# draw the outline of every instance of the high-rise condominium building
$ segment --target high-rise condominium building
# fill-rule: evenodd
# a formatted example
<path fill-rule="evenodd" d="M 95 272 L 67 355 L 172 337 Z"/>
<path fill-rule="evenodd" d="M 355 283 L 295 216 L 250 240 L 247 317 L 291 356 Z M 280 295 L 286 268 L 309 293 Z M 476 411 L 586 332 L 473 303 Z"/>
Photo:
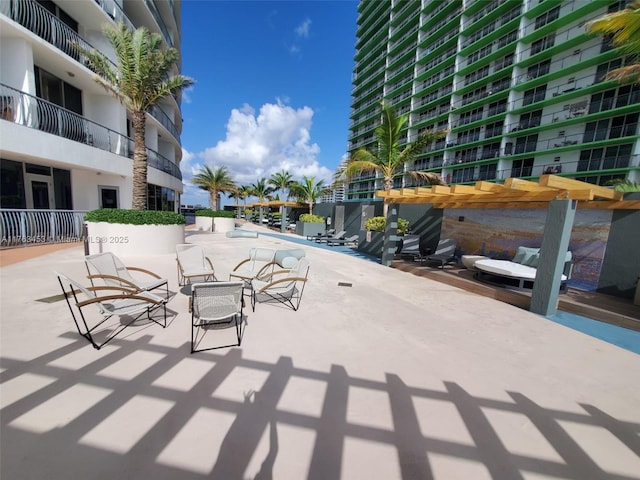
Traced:
<path fill-rule="evenodd" d="M 625 64 L 626 58 L 603 37 L 588 34 L 585 27 L 587 21 L 626 7 L 626 1 L 544 0 L 362 0 L 359 6 L 353 87 L 349 151 L 375 147 L 374 130 L 380 121 L 380 101 L 393 106 L 398 114 L 409 114 L 408 127 L 403 134 L 403 142 L 411 141 L 428 129 L 447 129 L 447 136 L 432 146 L 406 169 L 438 172 L 448 184 L 468 183 L 480 180 L 499 181 L 509 177 L 536 179 L 544 173 L 554 173 L 598 184 L 605 184 L 614 179 L 640 180 L 640 147 L 638 126 L 640 87 L 604 80 L 608 71 Z M 345 200 L 370 199 L 382 183 L 372 175 L 362 175 L 348 184 Z M 394 178 L 394 188 L 415 186 L 417 182 L 403 171 Z"/>
<path fill-rule="evenodd" d="M 84 65 L 83 59 L 73 47 L 74 43 L 99 50 L 115 61 L 113 50 L 103 32 L 103 26 L 123 22 L 132 29 L 142 26 L 161 35 L 166 47 L 180 48 L 180 0 L 151 0 L 139 1 L 105 0 L 0 0 L 0 143 L 1 171 L 0 209 L 89 210 L 99 208 L 131 208 L 133 138 L 132 121 L 124 106 L 94 80 L 95 74 Z M 178 211 L 182 186 L 179 164 L 182 156 L 180 138 L 182 126 L 179 97 L 168 97 L 148 112 L 146 124 L 146 141 L 148 157 L 148 209 Z"/>

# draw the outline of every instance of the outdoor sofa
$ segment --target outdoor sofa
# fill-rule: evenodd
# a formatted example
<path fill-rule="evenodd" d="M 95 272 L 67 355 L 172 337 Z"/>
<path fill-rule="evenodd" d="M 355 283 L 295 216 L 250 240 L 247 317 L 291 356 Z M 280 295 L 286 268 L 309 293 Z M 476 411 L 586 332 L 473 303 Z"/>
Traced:
<path fill-rule="evenodd" d="M 476 271 L 474 275 L 476 279 L 484 282 L 517 289 L 526 290 L 532 289 L 536 276 L 540 250 L 539 248 L 532 248 L 519 246 L 512 260 L 482 259 L 474 262 L 474 267 Z M 568 288 L 567 283 L 570 278 L 573 264 L 572 257 L 572 253 L 568 251 L 565 258 L 565 263 L 561 280 L 561 284 L 560 291 L 564 293 Z"/>

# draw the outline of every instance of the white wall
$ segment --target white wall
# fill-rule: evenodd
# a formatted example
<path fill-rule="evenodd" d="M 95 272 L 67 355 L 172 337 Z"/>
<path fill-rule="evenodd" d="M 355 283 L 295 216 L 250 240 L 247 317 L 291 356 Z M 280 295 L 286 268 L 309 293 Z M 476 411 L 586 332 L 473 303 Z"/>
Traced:
<path fill-rule="evenodd" d="M 72 183 L 73 207 L 78 210 L 91 210 L 100 208 L 99 186 L 117 187 L 119 192 L 118 207 L 127 209 L 131 208 L 132 198 L 132 181 L 130 177 L 123 177 L 118 175 L 104 174 L 97 175 L 98 172 L 85 170 L 73 169 L 71 173 Z"/>
<path fill-rule="evenodd" d="M 29 43 L 19 38 L 3 38 L 0 44 L 0 57 L 1 61 L 0 70 L 0 82 L 22 91 L 35 95 L 35 83 L 33 69 L 33 52 Z"/>

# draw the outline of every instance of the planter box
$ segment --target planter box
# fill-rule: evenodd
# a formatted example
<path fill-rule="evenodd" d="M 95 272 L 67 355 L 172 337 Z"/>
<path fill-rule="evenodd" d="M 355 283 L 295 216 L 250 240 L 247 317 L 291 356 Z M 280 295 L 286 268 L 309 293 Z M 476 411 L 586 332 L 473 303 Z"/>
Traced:
<path fill-rule="evenodd" d="M 325 233 L 326 229 L 324 223 L 299 222 L 296 222 L 296 234 L 303 236 L 314 236 Z"/>
<path fill-rule="evenodd" d="M 138 256 L 168 254 L 175 254 L 176 245 L 185 243 L 184 225 L 141 225 L 119 224 L 100 222 L 87 222 L 87 236 L 86 240 L 90 254 L 110 252 L 118 256 Z"/>
<path fill-rule="evenodd" d="M 380 259 L 382 256 L 384 237 L 384 233 L 382 232 L 361 230 L 359 234 L 358 250 L 366 254 Z M 399 240 L 396 245 L 400 244 Z M 398 238 L 402 238 L 400 235 Z"/>
<path fill-rule="evenodd" d="M 235 228 L 235 218 L 217 217 L 213 217 L 213 231 L 219 233 L 225 233 L 229 231 L 233 231 Z"/>
<path fill-rule="evenodd" d="M 359 232 L 358 251 L 377 258 L 381 258 L 383 248 L 384 232 L 362 230 Z"/>
<path fill-rule="evenodd" d="M 195 219 L 195 226 L 196 230 L 201 231 L 213 231 L 213 219 L 212 217 L 200 216 L 196 216 Z"/>

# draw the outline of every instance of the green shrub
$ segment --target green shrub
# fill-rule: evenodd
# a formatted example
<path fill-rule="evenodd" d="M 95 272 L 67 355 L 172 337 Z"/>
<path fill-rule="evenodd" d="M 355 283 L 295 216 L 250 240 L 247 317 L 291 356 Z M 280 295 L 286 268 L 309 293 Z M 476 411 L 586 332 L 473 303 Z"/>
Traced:
<path fill-rule="evenodd" d="M 312 214 L 301 214 L 299 218 L 300 223 L 301 222 L 314 223 L 325 223 L 325 218 L 321 216 Z"/>
<path fill-rule="evenodd" d="M 366 220 L 364 224 L 364 229 L 368 230 L 380 232 L 384 232 L 386 225 L 386 218 L 382 216 L 378 216 L 376 217 L 372 217 Z M 406 234 L 409 230 L 409 223 L 406 219 L 398 218 L 398 223 L 397 234 Z"/>
<path fill-rule="evenodd" d="M 112 209 L 99 209 L 88 212 L 83 219 L 87 222 L 98 222 L 115 223 L 137 225 L 184 225 L 186 222 L 183 216 L 174 212 L 164 211 L 138 210 Z"/>
<path fill-rule="evenodd" d="M 195 216 L 208 217 L 212 217 L 231 218 L 235 217 L 235 212 L 231 211 L 221 210 L 214 211 L 210 209 L 202 209 L 195 212 Z"/>

